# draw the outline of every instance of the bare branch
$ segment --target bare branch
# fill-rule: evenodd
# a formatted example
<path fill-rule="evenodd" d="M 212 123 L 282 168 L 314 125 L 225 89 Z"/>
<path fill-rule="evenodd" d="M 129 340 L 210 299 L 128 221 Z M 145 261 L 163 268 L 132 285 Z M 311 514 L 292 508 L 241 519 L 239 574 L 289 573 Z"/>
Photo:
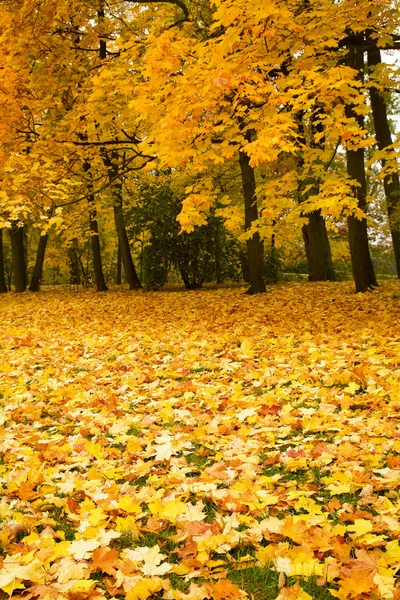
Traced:
<path fill-rule="evenodd" d="M 128 144 L 130 143 L 136 145 L 142 140 L 132 139 L 131 141 L 129 138 L 126 140 L 116 140 L 100 141 L 96 142 L 92 141 L 75 141 L 63 140 L 59 143 L 67 143 L 72 144 L 76 146 L 99 146 L 121 144 Z"/>
<path fill-rule="evenodd" d="M 324 166 L 324 170 L 325 172 L 329 169 L 333 162 L 337 153 L 339 147 L 343 138 L 339 137 L 338 141 L 331 157 L 327 164 Z"/>
<path fill-rule="evenodd" d="M 57 205 L 57 207 L 63 207 L 73 205 L 89 199 L 93 196 L 99 194 L 111 186 L 117 178 L 113 178 L 108 181 L 102 186 L 96 190 L 93 190 L 88 193 L 73 200 L 63 203 Z M 119 176 L 124 176 L 129 173 L 134 171 L 138 171 L 144 168 L 148 163 L 153 161 L 157 157 L 149 157 L 140 165 L 135 167 L 131 167 L 124 170 Z"/>

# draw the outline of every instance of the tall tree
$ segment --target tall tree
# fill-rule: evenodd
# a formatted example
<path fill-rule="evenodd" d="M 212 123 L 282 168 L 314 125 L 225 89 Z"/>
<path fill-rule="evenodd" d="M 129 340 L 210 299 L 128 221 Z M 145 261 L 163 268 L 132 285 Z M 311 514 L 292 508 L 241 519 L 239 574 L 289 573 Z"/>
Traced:
<path fill-rule="evenodd" d="M 123 201 L 122 182 L 119 170 L 119 153 L 115 150 L 110 153 L 103 152 L 103 156 L 104 164 L 107 166 L 110 184 L 110 189 L 113 206 L 114 219 L 118 237 L 118 241 L 121 254 L 121 258 L 125 273 L 130 289 L 141 289 L 141 284 L 136 272 L 131 253 L 128 236 L 126 230 L 123 209 Z"/>
<path fill-rule="evenodd" d="M 394 251 L 398 277 L 400 278 L 400 180 L 398 170 L 391 170 L 391 172 L 386 172 L 387 160 L 383 157 L 382 164 L 384 172 L 384 188 L 390 229 Z M 394 153 L 391 149 L 393 142 L 389 123 L 387 105 L 384 96 L 372 79 L 372 82 L 369 87 L 375 134 L 379 150 L 384 150 L 388 149 L 389 155 Z M 375 40 L 368 36 L 367 40 L 368 56 L 368 65 L 372 71 L 372 77 L 374 70 L 382 64 L 381 52 Z"/>
<path fill-rule="evenodd" d="M 302 232 L 307 260 L 309 269 L 309 281 L 335 281 L 336 279 L 333 266 L 331 249 L 327 232 L 325 220 L 321 213 L 320 208 L 309 212 L 302 213 L 302 216 L 308 218 L 308 222 L 302 226 Z M 297 160 L 297 164 L 299 171 L 299 202 L 302 203 L 307 199 L 307 196 L 318 195 L 319 191 L 318 181 L 315 175 L 310 182 L 304 171 L 304 152 L 308 147 L 305 133 L 304 120 L 306 115 L 305 111 L 301 111 L 298 116 L 299 140 L 300 148 Z M 316 117 L 320 116 L 320 110 L 318 105 L 310 117 L 311 138 L 310 147 L 324 150 L 325 139 L 321 121 Z M 307 186 L 308 192 L 303 191 Z"/>
<path fill-rule="evenodd" d="M 102 264 L 100 243 L 97 216 L 97 212 L 95 198 L 93 191 L 93 187 L 91 179 L 91 165 L 86 159 L 83 164 L 83 171 L 89 175 L 88 190 L 89 224 L 91 235 L 91 247 L 94 273 L 95 277 L 96 289 L 99 292 L 107 291 L 107 287 L 104 276 Z"/>
<path fill-rule="evenodd" d="M 119 286 L 122 282 L 122 264 L 121 247 L 118 239 L 117 257 L 116 268 L 116 278 L 115 283 Z"/>
<path fill-rule="evenodd" d="M 24 242 L 24 227 L 19 222 L 13 221 L 10 230 L 9 228 L 11 248 L 12 265 L 15 291 L 19 293 L 25 291 L 27 283 L 26 276 L 26 262 Z"/>
<path fill-rule="evenodd" d="M 250 230 L 253 224 L 257 222 L 258 216 L 255 175 L 254 170 L 250 164 L 250 159 L 247 153 L 240 149 L 239 154 L 239 161 L 242 179 L 245 213 L 245 227 L 246 231 Z M 250 286 L 246 293 L 249 294 L 255 294 L 265 292 L 265 287 L 263 275 L 263 243 L 258 232 L 254 232 L 251 237 L 247 237 L 246 241 L 248 258 L 249 278 L 249 282 Z M 249 129 L 245 134 L 246 141 L 251 142 L 251 132 Z"/>
<path fill-rule="evenodd" d="M 364 292 L 375 287 L 377 283 L 369 248 L 366 216 L 360 219 L 351 214 L 347 219 L 348 225 L 350 251 L 353 275 L 357 292 Z M 347 172 L 353 183 L 353 193 L 357 200 L 358 208 L 365 212 L 367 205 L 367 187 L 365 169 L 365 154 L 363 146 L 354 148 L 352 143 L 347 143 L 346 150 Z M 355 43 L 349 46 L 348 63 L 357 73 L 357 77 L 362 81 L 364 68 L 363 32 L 355 37 Z M 364 116 L 357 111 L 355 105 L 349 104 L 346 108 L 346 115 L 348 119 L 356 122 L 359 128 L 363 130 Z"/>
<path fill-rule="evenodd" d="M 0 293 L 6 293 L 8 290 L 5 279 L 4 261 L 3 242 L 3 229 L 0 229 Z"/>
<path fill-rule="evenodd" d="M 39 291 L 41 282 L 44 262 L 46 248 L 48 240 L 48 234 L 46 233 L 41 235 L 39 240 L 35 263 L 34 269 L 32 274 L 30 283 L 29 288 L 30 291 L 35 292 Z"/>

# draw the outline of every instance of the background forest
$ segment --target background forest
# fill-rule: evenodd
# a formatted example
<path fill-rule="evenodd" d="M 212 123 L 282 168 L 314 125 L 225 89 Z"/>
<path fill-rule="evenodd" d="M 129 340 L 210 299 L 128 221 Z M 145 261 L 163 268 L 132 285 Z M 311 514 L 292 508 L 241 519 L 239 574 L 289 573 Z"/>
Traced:
<path fill-rule="evenodd" d="M 132 290 L 143 285 L 157 289 L 166 283 L 183 281 L 189 290 L 207 282 L 249 282 L 249 293 L 261 292 L 284 271 L 308 274 L 311 281 L 336 280 L 353 274 L 357 292 L 375 287 L 377 274 L 396 276 L 400 268 L 398 141 L 395 132 L 399 70 L 396 56 L 400 47 L 398 4 L 387 1 L 305 0 L 248 3 L 244 0 L 143 2 L 43 1 L 1 1 L 0 23 L 2 52 L 0 174 L 2 182 L 0 196 L 2 245 L 0 249 L 0 291 L 38 289 L 41 284 L 93 284 L 101 292 L 109 284 L 127 282 Z"/>

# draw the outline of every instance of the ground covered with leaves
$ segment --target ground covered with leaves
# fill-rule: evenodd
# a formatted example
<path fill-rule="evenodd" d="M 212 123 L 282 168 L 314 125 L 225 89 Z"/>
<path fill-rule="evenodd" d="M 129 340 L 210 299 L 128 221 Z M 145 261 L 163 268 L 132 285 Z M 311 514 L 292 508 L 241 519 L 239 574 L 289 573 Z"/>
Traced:
<path fill-rule="evenodd" d="M 0 298 L 0 487 L 0 598 L 95 600 L 105 598 L 188 600 L 248 598 L 262 599 L 357 598 L 399 598 L 400 562 L 400 288 L 396 282 L 384 284 L 374 293 L 355 295 L 350 284 L 283 284 L 256 298 L 243 295 L 243 289 L 178 292 L 42 293 L 38 295 L 10 295 Z"/>

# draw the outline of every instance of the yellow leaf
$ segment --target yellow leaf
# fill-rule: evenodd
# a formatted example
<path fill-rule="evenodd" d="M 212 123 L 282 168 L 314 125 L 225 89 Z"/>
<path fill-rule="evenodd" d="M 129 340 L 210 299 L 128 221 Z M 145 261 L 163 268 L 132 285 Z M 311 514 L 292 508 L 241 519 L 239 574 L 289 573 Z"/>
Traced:
<path fill-rule="evenodd" d="M 398 540 L 392 540 L 387 542 L 385 547 L 386 553 L 385 551 L 384 557 L 389 565 L 400 563 L 400 548 Z"/>
<path fill-rule="evenodd" d="M 124 497 L 121 497 L 118 503 L 118 507 L 125 511 L 129 513 L 133 513 L 138 514 L 142 512 L 142 509 L 139 503 L 134 501 L 132 497 L 126 496 L 122 496 Z"/>
<path fill-rule="evenodd" d="M 163 516 L 168 519 L 174 522 L 178 516 L 186 512 L 186 504 L 180 501 L 173 500 L 165 503 L 158 499 L 148 505 L 150 510 L 152 514 Z"/>
<path fill-rule="evenodd" d="M 97 459 L 105 457 L 104 456 L 104 451 L 103 447 L 99 444 L 91 440 L 85 442 L 85 447 L 86 451 Z"/>
<path fill-rule="evenodd" d="M 135 517 L 128 515 L 130 516 L 124 517 L 116 517 L 116 525 L 115 529 L 119 532 L 129 532 L 137 536 L 139 532 L 137 526 Z"/>
<path fill-rule="evenodd" d="M 359 537 L 371 531 L 373 527 L 371 521 L 364 519 L 355 519 L 354 524 L 355 525 L 351 525 L 347 526 L 347 530 L 353 532 Z"/>
<path fill-rule="evenodd" d="M 25 587 L 21 580 L 16 579 L 15 580 L 13 576 L 10 583 L 4 585 L 0 585 L 0 589 L 4 591 L 11 598 L 15 589 L 25 589 Z"/>
<path fill-rule="evenodd" d="M 145 578 L 140 581 L 130 590 L 125 597 L 125 600 L 145 600 L 156 593 L 162 589 L 162 583 L 160 580 L 156 580 L 148 578 Z"/>
<path fill-rule="evenodd" d="M 254 355 L 254 350 L 252 342 L 247 338 L 243 340 L 241 344 L 240 349 L 241 354 L 245 357 L 252 358 Z"/>
<path fill-rule="evenodd" d="M 87 579 L 88 580 L 82 580 L 74 581 L 74 582 L 71 588 L 69 588 L 69 592 L 76 593 L 85 593 L 93 589 L 96 585 L 96 581 Z"/>

